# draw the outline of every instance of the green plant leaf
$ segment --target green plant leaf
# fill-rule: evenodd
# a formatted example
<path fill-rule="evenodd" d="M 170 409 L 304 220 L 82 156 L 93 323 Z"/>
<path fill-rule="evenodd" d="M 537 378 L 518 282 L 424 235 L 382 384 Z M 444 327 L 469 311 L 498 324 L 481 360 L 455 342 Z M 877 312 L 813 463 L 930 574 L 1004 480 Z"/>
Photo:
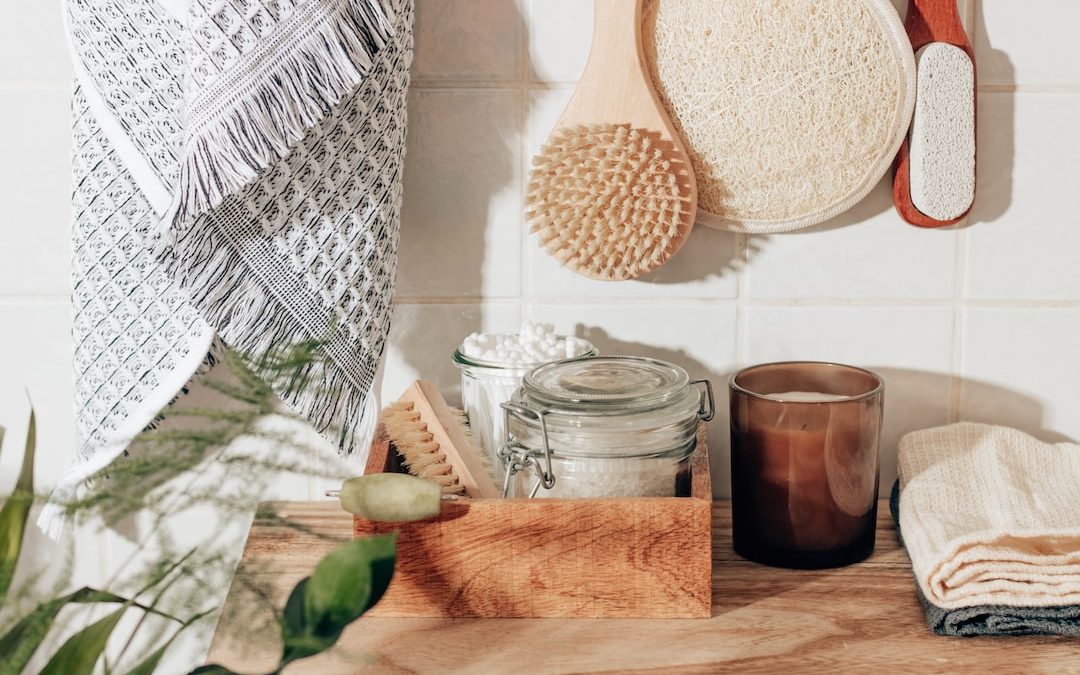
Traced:
<path fill-rule="evenodd" d="M 0 654 L 5 655 L 0 661 L 0 675 L 16 675 L 23 670 L 50 630 L 57 615 L 68 603 L 119 603 L 132 605 L 170 619 L 176 620 L 172 616 L 144 606 L 112 593 L 87 587 L 83 587 L 69 594 L 41 604 L 15 624 L 0 640 Z"/>
<path fill-rule="evenodd" d="M 180 635 L 190 626 L 211 612 L 202 612 L 192 617 L 186 621 L 170 636 L 168 640 L 127 673 L 127 675 L 152 675 L 166 652 Z M 228 673 L 229 671 L 223 669 L 218 671 L 203 671 L 208 672 Z"/>
<path fill-rule="evenodd" d="M 345 628 L 380 600 L 392 578 L 395 559 L 396 533 L 367 537 L 339 545 L 320 561 L 312 575 L 298 583 L 286 604 L 282 622 L 283 644 L 282 666 L 292 661 L 319 653 L 334 645 Z"/>
<path fill-rule="evenodd" d="M 4 601 L 13 578 L 22 546 L 26 523 L 33 500 L 33 482 L 34 460 L 36 445 L 36 420 L 32 407 L 21 471 L 13 493 L 7 498 L 0 512 L 0 604 Z"/>
<path fill-rule="evenodd" d="M 287 634 L 292 634 L 297 635 L 303 632 L 305 623 L 304 618 L 304 601 L 307 585 L 311 577 L 306 577 L 296 584 L 287 601 L 282 615 L 283 627 L 283 631 Z"/>
<path fill-rule="evenodd" d="M 40 675 L 92 675 L 96 664 L 104 650 L 108 640 L 116 626 L 130 605 L 126 604 L 72 636 L 60 647 L 42 670 Z"/>

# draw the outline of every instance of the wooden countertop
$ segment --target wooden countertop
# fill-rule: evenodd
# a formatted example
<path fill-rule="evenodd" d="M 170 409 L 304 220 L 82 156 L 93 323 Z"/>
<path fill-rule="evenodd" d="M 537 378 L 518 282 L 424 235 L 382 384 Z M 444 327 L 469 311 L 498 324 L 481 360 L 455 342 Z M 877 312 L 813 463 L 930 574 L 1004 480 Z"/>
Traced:
<path fill-rule="evenodd" d="M 974 672 L 992 668 L 994 672 L 1080 672 L 1080 639 L 1024 637 L 1000 638 L 946 638 L 930 634 L 915 596 L 909 561 L 899 544 L 884 500 L 879 509 L 876 553 L 867 561 L 845 568 L 817 571 L 792 571 L 761 566 L 739 558 L 731 549 L 731 510 L 728 501 L 714 504 L 713 617 L 705 619 L 408 619 L 364 617 L 351 625 L 333 651 L 295 663 L 285 673 L 477 673 L 650 672 L 662 673 L 749 672 L 845 672 L 855 669 L 877 672 Z M 301 527 L 286 528 L 256 518 L 207 658 L 239 672 L 265 672 L 273 668 L 280 646 L 268 601 L 282 607 L 289 591 L 336 542 L 350 538 L 352 521 L 334 502 L 291 502 L 277 504 L 278 512 Z"/>

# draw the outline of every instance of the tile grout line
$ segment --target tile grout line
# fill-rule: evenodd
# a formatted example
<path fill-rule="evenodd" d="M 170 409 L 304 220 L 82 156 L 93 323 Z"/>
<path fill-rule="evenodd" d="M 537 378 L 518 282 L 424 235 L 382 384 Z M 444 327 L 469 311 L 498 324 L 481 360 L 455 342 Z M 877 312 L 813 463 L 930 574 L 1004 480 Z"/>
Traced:
<path fill-rule="evenodd" d="M 736 250 L 739 263 L 736 273 L 736 289 L 735 306 L 736 310 L 735 325 L 734 348 L 736 366 L 740 367 L 748 362 L 748 346 L 747 281 L 746 277 L 748 268 L 749 246 L 749 235 L 742 233 L 736 233 Z"/>
<path fill-rule="evenodd" d="M 967 237 L 965 229 L 962 225 L 956 231 L 954 241 L 956 247 L 954 255 L 952 342 L 951 353 L 951 371 L 949 383 L 949 404 L 947 421 L 951 423 L 959 422 L 963 395 L 963 357 L 965 312 L 963 301 L 966 290 Z M 977 49 L 976 38 L 976 15 L 975 0 L 966 0 L 967 25 L 971 27 L 969 34 L 969 41 L 973 52 Z M 979 92 L 979 87 L 976 83 L 976 97 Z"/>
<path fill-rule="evenodd" d="M 964 296 L 966 288 L 967 235 L 965 229 L 961 226 L 956 233 L 956 250 L 954 262 L 954 283 L 952 343 L 949 412 L 948 422 L 956 422 L 960 420 L 963 389 L 963 369 L 965 309 Z"/>
<path fill-rule="evenodd" d="M 520 285 L 518 303 L 518 320 L 532 319 L 532 293 L 530 277 L 529 251 L 528 247 L 530 243 L 524 215 L 529 161 L 528 157 L 530 128 L 529 116 L 530 108 L 530 86 L 531 58 L 529 54 L 533 3 L 526 0 L 521 25 L 521 33 L 518 50 L 519 59 L 517 88 L 519 92 L 520 121 L 519 148 L 519 193 L 521 197 L 518 221 L 520 247 L 519 251 L 520 271 Z"/>
<path fill-rule="evenodd" d="M 968 308 L 1027 309 L 1080 309 L 1080 299 L 986 299 L 970 298 L 957 301 L 954 297 L 932 298 L 862 298 L 840 297 L 806 298 L 744 298 L 740 304 L 738 296 L 703 296 L 697 297 L 675 296 L 554 296 L 532 295 L 527 298 L 517 296 L 501 297 L 471 296 L 416 296 L 395 298 L 395 303 L 401 305 L 481 305 L 486 303 L 496 305 L 514 305 L 524 300 L 541 304 L 568 305 L 596 304 L 605 305 L 627 304 L 724 305 L 741 305 L 748 308 L 764 307 L 783 308 L 878 308 L 885 309 L 908 308 L 932 308 L 953 307 L 958 301 L 960 306 Z M 0 306 L 5 303 L 0 296 Z"/>
<path fill-rule="evenodd" d="M 523 87 L 529 90 L 548 91 L 571 91 L 576 87 L 576 82 L 548 82 L 524 80 L 476 81 L 462 80 L 458 81 L 417 81 L 411 84 L 410 88 L 429 92 L 472 92 L 498 90 L 513 90 Z M 1005 82 L 978 82 L 977 87 L 978 92 L 991 94 L 1004 93 L 1080 93 L 1080 83 L 1027 83 Z M 0 89 L 7 88 L 0 80 Z M 44 82 L 32 84 L 49 84 Z"/>

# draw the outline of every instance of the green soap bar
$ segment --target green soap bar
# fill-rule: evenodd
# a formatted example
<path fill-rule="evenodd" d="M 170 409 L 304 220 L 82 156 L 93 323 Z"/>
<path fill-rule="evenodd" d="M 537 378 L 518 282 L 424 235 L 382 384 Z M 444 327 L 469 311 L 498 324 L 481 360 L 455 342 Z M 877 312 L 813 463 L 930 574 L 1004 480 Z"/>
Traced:
<path fill-rule="evenodd" d="M 388 522 L 408 522 L 428 519 L 437 516 L 441 510 L 442 495 L 440 486 L 432 482 L 406 474 L 390 473 L 379 473 L 348 479 L 343 483 L 340 495 L 341 506 L 348 512 L 369 520 Z"/>

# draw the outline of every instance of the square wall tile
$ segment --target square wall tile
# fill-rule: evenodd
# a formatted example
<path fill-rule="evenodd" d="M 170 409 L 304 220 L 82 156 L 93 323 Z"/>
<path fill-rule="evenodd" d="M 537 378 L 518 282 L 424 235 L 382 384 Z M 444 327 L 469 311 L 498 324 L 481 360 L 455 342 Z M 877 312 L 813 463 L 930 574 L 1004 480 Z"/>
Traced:
<path fill-rule="evenodd" d="M 399 304 L 395 310 L 378 388 L 383 404 L 396 400 L 415 379 L 424 379 L 432 381 L 451 405 L 460 405 L 460 373 L 451 361 L 452 354 L 466 336 L 474 332 L 517 332 L 520 328 L 521 308 L 516 302 L 503 304 Z"/>
<path fill-rule="evenodd" d="M 526 147 L 527 157 L 527 165 L 531 170 L 532 164 L 532 158 L 536 155 L 552 133 L 558 120 L 569 101 L 574 91 L 573 86 L 558 86 L 553 88 L 530 90 L 529 95 L 526 121 L 528 132 Z"/>
<path fill-rule="evenodd" d="M 838 362 L 871 369 L 884 378 L 886 384 L 884 421 L 881 443 L 881 494 L 886 495 L 896 477 L 896 453 L 900 437 L 909 431 L 946 424 L 949 417 L 953 338 L 953 313 L 952 308 L 752 307 L 747 310 L 747 360 L 749 364 L 790 360 L 816 360 Z"/>
<path fill-rule="evenodd" d="M 0 23 L 0 80 L 9 79 L 47 79 L 65 85 L 71 75 L 68 46 L 64 31 L 64 3 L 52 2 L 21 2 L 17 0 L 5 0 L 0 6 L 0 14 L 4 15 Z M 6 100 L 8 93 L 4 92 L 0 97 Z"/>
<path fill-rule="evenodd" d="M 964 311 L 960 419 L 1015 427 L 1048 441 L 1072 440 L 1080 442 L 1080 387 L 1077 382 L 1080 371 L 1080 308 L 968 308 Z"/>
<path fill-rule="evenodd" d="M 891 176 L 882 180 L 864 200 L 845 213 L 815 227 L 787 234 L 749 237 L 748 242 L 747 289 L 750 298 L 936 298 L 952 298 L 953 292 L 957 233 L 953 229 L 929 230 L 909 226 L 897 214 L 892 206 Z"/>
<path fill-rule="evenodd" d="M 520 167 L 521 103 L 518 91 L 482 90 L 456 91 L 416 90 L 411 93 L 397 293 L 403 297 L 517 297 L 521 289 L 522 209 Z"/>
<path fill-rule="evenodd" d="M 604 282 L 583 277 L 563 267 L 540 246 L 536 237 L 525 232 L 525 241 L 528 269 L 526 293 L 533 298 L 591 298 L 600 299 L 623 298 L 734 298 L 737 292 L 736 274 L 739 254 L 736 235 L 698 225 L 678 254 L 658 270 L 638 280 L 619 282 Z M 532 90 L 529 96 L 527 152 L 530 158 L 536 154 L 549 136 L 572 92 L 568 87 L 548 90 Z"/>
<path fill-rule="evenodd" d="M 979 299 L 1080 299 L 1080 274 L 1076 273 L 1080 252 L 1075 201 L 1077 182 L 1076 158 L 1080 147 L 1080 126 L 1076 122 L 1080 93 L 982 93 L 979 99 L 979 162 L 976 201 L 969 217 L 966 296 Z"/>
<path fill-rule="evenodd" d="M 524 21 L 516 0 L 417 0 L 415 18 L 413 75 L 418 84 L 426 80 L 471 81 L 515 81 L 521 78 L 521 42 L 524 31 Z"/>
<path fill-rule="evenodd" d="M 68 294 L 70 287 L 70 90 L 67 84 L 6 89 L 0 95 L 0 201 L 4 205 L 4 212 L 0 219 L 0 294 Z"/>
<path fill-rule="evenodd" d="M 1070 48 L 1075 42 L 1075 28 L 1080 22 L 1080 4 L 1058 0 L 976 0 L 974 45 L 980 84 L 1058 85 L 1063 84 L 1080 85 L 1080 62 Z"/>
<path fill-rule="evenodd" d="M 584 69 L 591 43 L 593 24 L 593 6 L 591 2 L 580 0 L 528 0 L 529 48 L 531 76 L 534 81 L 553 82 L 570 82 L 577 81 Z"/>
<path fill-rule="evenodd" d="M 38 449 L 35 458 L 35 487 L 40 491 L 48 491 L 60 477 L 72 456 L 74 425 L 72 405 L 72 358 L 70 306 L 66 303 L 34 304 L 4 303 L 0 299 L 0 425 L 6 429 L 0 460 L 0 494 L 6 494 L 13 486 L 21 464 L 30 410 L 28 395 L 36 412 Z"/>
<path fill-rule="evenodd" d="M 709 379 L 714 389 L 717 409 L 714 419 L 707 424 L 714 496 L 730 497 L 730 475 L 728 411 L 725 390 L 727 377 L 735 368 L 736 311 L 733 303 L 667 304 L 638 303 L 584 304 L 547 304 L 540 302 L 527 307 L 527 317 L 538 322 L 553 323 L 559 333 L 576 335 L 592 342 L 602 354 L 645 356 L 672 362 L 686 369 L 692 379 Z"/>

